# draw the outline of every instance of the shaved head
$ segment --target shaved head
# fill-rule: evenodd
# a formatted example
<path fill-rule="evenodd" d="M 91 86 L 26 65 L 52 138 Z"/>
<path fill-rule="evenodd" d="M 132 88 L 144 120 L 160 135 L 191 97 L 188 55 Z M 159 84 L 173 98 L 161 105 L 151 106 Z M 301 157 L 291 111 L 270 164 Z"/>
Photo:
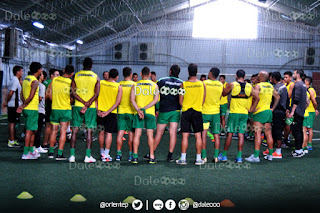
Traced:
<path fill-rule="evenodd" d="M 258 75 L 258 80 L 259 78 L 260 82 L 267 82 L 269 79 L 269 73 L 265 71 L 260 71 Z"/>

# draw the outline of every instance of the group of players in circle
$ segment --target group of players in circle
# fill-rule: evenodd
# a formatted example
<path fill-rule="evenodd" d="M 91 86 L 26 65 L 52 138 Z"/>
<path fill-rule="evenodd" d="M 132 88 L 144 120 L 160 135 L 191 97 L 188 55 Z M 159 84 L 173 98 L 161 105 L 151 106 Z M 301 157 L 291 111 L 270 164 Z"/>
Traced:
<path fill-rule="evenodd" d="M 43 66 L 37 62 L 31 62 L 29 75 L 22 81 L 22 86 L 18 83 L 24 73 L 22 67 L 16 66 L 13 71 L 15 76 L 9 86 L 6 102 L 8 106 L 9 134 L 8 147 L 15 147 L 20 146 L 15 139 L 15 126 L 22 112 L 25 123 L 25 143 L 22 158 L 26 160 L 37 159 L 41 153 L 48 153 L 48 158 L 54 158 L 54 148 L 58 132 L 60 132 L 56 160 L 67 160 L 63 153 L 67 135 L 70 130 L 70 121 L 73 125 L 70 146 L 70 153 L 69 162 L 75 162 L 75 146 L 79 129 L 84 125 L 86 132 L 86 151 L 84 162 L 93 163 L 97 161 L 91 154 L 93 131 L 98 129 L 101 160 L 105 162 L 111 162 L 110 148 L 112 141 L 112 134 L 117 133 L 117 148 L 116 161 L 122 161 L 123 134 L 128 134 L 128 141 L 129 151 L 128 160 L 134 163 L 138 163 L 138 150 L 143 129 L 146 129 L 149 149 L 149 154 L 143 157 L 151 164 L 156 164 L 155 152 L 167 127 L 169 128 L 169 149 L 167 160 L 182 165 L 187 164 L 186 157 L 189 135 L 193 134 L 195 138 L 196 154 L 195 165 L 202 165 L 208 161 L 206 153 L 207 135 L 212 133 L 214 137 L 214 151 L 213 162 L 228 161 L 227 152 L 235 133 L 238 138 L 238 152 L 235 159 L 236 163 L 242 163 L 242 152 L 244 144 L 245 133 L 249 131 L 254 133 L 254 153 L 245 159 L 250 162 L 260 162 L 259 155 L 263 132 L 265 136 L 268 149 L 263 152 L 265 159 L 270 161 L 274 158 L 282 158 L 281 147 L 286 147 L 288 135 L 291 131 L 295 139 L 295 150 L 291 153 L 293 157 L 302 157 L 312 149 L 312 141 L 313 133 L 312 129 L 314 117 L 318 115 L 315 89 L 311 88 L 312 78 L 305 75 L 303 70 L 297 69 L 293 74 L 289 71 L 284 73 L 284 80 L 279 72 L 269 73 L 265 71 L 261 71 L 248 80 L 244 70 L 238 70 L 235 75 L 236 79 L 233 83 L 225 83 L 225 75 L 220 75 L 220 71 L 217 67 L 210 68 L 207 81 L 205 76 L 197 79 L 198 68 L 196 64 L 189 64 L 188 69 L 188 81 L 179 80 L 180 68 L 177 64 L 170 67 L 169 76 L 156 80 L 156 74 L 146 67 L 141 70 L 141 78 L 138 82 L 138 76 L 133 74 L 130 67 L 123 68 L 123 74 L 124 80 L 118 83 L 119 72 L 115 69 L 103 73 L 104 80 L 100 80 L 96 73 L 92 71 L 93 62 L 91 58 L 85 58 L 83 62 L 83 70 L 75 72 L 73 65 L 67 65 L 61 76 L 50 73 L 50 81 L 46 83 L 46 88 L 42 88 L 43 74 Z M 47 147 L 49 151 L 34 147 L 35 138 L 41 139 L 38 130 L 40 119 L 44 120 L 39 110 L 45 106 L 46 121 L 50 119 L 48 135 L 46 130 L 45 135 L 50 143 Z M 182 136 L 181 149 L 181 157 L 175 161 L 172 155 L 176 145 L 179 122 Z M 226 139 L 222 153 L 220 153 L 220 136 L 225 136 L 226 131 Z M 230 110 L 226 123 L 226 117 L 228 105 L 228 96 L 230 96 Z M 272 151 L 275 143 L 276 150 Z"/>

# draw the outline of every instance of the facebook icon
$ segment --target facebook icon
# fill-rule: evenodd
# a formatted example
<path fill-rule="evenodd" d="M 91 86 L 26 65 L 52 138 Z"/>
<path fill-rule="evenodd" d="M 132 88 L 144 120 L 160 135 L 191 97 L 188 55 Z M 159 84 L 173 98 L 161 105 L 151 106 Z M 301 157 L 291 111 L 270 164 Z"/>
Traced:
<path fill-rule="evenodd" d="M 165 202 L 165 206 L 167 210 L 174 210 L 176 206 L 176 204 L 174 200 L 170 199 Z"/>

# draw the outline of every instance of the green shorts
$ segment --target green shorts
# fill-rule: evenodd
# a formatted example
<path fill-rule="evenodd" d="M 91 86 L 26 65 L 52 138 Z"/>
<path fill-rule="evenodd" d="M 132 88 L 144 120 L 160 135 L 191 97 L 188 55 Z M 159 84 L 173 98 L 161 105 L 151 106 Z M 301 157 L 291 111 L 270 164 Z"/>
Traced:
<path fill-rule="evenodd" d="M 80 127 L 84 122 L 85 124 L 85 128 L 90 129 L 96 128 L 97 126 L 97 113 L 96 108 L 88 108 L 85 113 L 85 114 L 80 113 L 80 110 L 83 108 L 75 106 L 74 108 L 73 106 L 72 122 L 74 127 Z"/>
<path fill-rule="evenodd" d="M 50 116 L 50 120 L 51 124 L 55 125 L 59 125 L 61 121 L 62 122 L 69 122 L 72 118 L 72 110 L 61 110 L 53 109 Z"/>
<path fill-rule="evenodd" d="M 24 121 L 26 130 L 28 130 L 33 131 L 38 130 L 38 121 L 39 115 L 38 110 L 31 110 L 23 109 L 22 113 L 24 117 Z"/>
<path fill-rule="evenodd" d="M 243 135 L 246 131 L 247 127 L 248 114 L 247 114 L 229 113 L 229 115 L 227 123 L 227 132 L 230 133 L 243 133 Z"/>
<path fill-rule="evenodd" d="M 273 114 L 271 110 L 265 110 L 253 115 L 253 121 L 259 122 L 263 124 L 268 123 L 272 123 L 273 115 Z"/>
<path fill-rule="evenodd" d="M 157 119 L 157 123 L 160 124 L 168 124 L 172 122 L 174 122 L 178 123 L 180 120 L 180 111 L 173 111 L 169 112 L 160 112 L 158 117 Z"/>
<path fill-rule="evenodd" d="M 202 114 L 203 122 L 204 125 L 203 126 L 204 129 L 209 129 L 209 125 L 210 127 L 211 133 L 216 134 L 220 134 L 220 115 L 219 113 L 217 114 Z"/>
<path fill-rule="evenodd" d="M 156 120 L 155 116 L 150 114 L 146 114 L 145 110 L 143 108 L 144 115 L 144 119 L 140 119 L 138 114 L 135 114 L 133 120 L 133 128 L 141 128 L 141 129 L 145 127 L 147 129 L 156 129 Z"/>
<path fill-rule="evenodd" d="M 226 116 L 227 109 L 228 107 L 228 103 L 221 105 L 220 106 L 220 115 L 222 116 Z"/>
<path fill-rule="evenodd" d="M 315 117 L 315 112 L 309 112 L 308 123 L 307 129 L 308 128 L 313 128 L 313 125 Z"/>
<path fill-rule="evenodd" d="M 310 128 L 310 125 L 309 116 L 304 116 L 303 125 L 303 127 Z"/>
<path fill-rule="evenodd" d="M 133 121 L 134 116 L 135 115 L 126 113 L 124 114 L 118 114 L 117 125 L 118 123 L 118 130 L 123 130 L 132 131 Z"/>

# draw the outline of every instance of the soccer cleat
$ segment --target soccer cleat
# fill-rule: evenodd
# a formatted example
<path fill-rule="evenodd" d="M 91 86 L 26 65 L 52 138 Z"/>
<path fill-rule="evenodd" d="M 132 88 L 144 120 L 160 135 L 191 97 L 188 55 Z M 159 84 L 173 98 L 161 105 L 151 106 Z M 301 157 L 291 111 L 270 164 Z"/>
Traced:
<path fill-rule="evenodd" d="M 150 157 L 149 164 L 155 164 L 156 162 L 156 160 L 151 158 Z"/>
<path fill-rule="evenodd" d="M 272 158 L 278 159 L 282 159 L 282 154 L 280 153 L 279 155 L 276 151 L 274 152 L 273 152 L 272 156 L 274 157 Z"/>
<path fill-rule="evenodd" d="M 250 136 L 251 137 L 247 140 L 251 141 L 254 141 L 254 136 Z"/>
<path fill-rule="evenodd" d="M 202 158 L 202 159 L 206 164 L 207 160 L 207 156 L 206 158 Z"/>
<path fill-rule="evenodd" d="M 212 139 L 212 142 L 215 142 L 215 139 Z"/>
<path fill-rule="evenodd" d="M 71 140 L 72 135 L 72 131 L 68 132 L 67 131 L 66 136 L 67 140 Z"/>
<path fill-rule="evenodd" d="M 263 140 L 261 144 L 262 144 L 262 145 L 267 147 L 268 146 L 266 140 Z"/>
<path fill-rule="evenodd" d="M 129 133 L 126 131 L 123 133 L 126 135 Z"/>
<path fill-rule="evenodd" d="M 116 161 L 121 161 L 122 155 L 117 155 L 116 157 Z"/>
<path fill-rule="evenodd" d="M 291 153 L 292 157 L 294 157 L 299 158 L 304 156 L 304 152 L 300 153 L 298 153 L 294 151 Z"/>
<path fill-rule="evenodd" d="M 74 163 L 75 161 L 75 156 L 73 155 L 71 155 L 68 160 L 70 163 Z"/>
<path fill-rule="evenodd" d="M 133 156 L 129 156 L 128 160 L 130 163 L 133 159 Z"/>
<path fill-rule="evenodd" d="M 44 144 L 42 148 L 46 150 L 49 150 L 50 148 L 49 144 L 46 144 L 45 146 Z"/>
<path fill-rule="evenodd" d="M 54 157 L 54 153 L 48 153 L 48 158 L 53 159 Z"/>
<path fill-rule="evenodd" d="M 222 153 L 220 153 L 218 157 L 218 160 L 224 162 L 228 161 L 227 156 L 222 156 Z"/>
<path fill-rule="evenodd" d="M 181 159 L 180 157 L 177 161 L 176 159 L 176 164 L 182 165 L 186 165 L 186 163 L 187 165 L 186 160 L 181 160 Z"/>
<path fill-rule="evenodd" d="M 305 154 L 308 154 L 309 153 L 308 149 L 307 149 L 303 150 L 304 155 Z"/>
<path fill-rule="evenodd" d="M 21 138 L 25 138 L 25 133 L 21 133 Z"/>
<path fill-rule="evenodd" d="M 138 164 L 138 158 L 133 158 L 131 162 L 131 163 Z"/>
<path fill-rule="evenodd" d="M 47 153 L 48 153 L 48 150 L 43 149 L 40 145 L 37 149 L 36 147 L 36 150 L 37 152 L 42 154 Z"/>
<path fill-rule="evenodd" d="M 195 165 L 203 165 L 205 162 L 202 160 L 196 160 L 195 163 Z"/>
<path fill-rule="evenodd" d="M 32 155 L 36 157 L 37 158 L 41 157 L 40 156 L 40 155 L 36 150 L 32 152 L 30 152 L 31 154 Z"/>
<path fill-rule="evenodd" d="M 254 154 L 253 154 L 247 158 L 245 158 L 246 161 L 253 162 L 260 162 L 260 158 L 258 157 L 254 157 Z"/>
<path fill-rule="evenodd" d="M 313 147 L 311 146 L 307 146 L 307 150 L 311 151 L 312 149 L 313 151 Z"/>
<path fill-rule="evenodd" d="M 121 139 L 124 141 L 127 139 L 124 137 Z"/>
<path fill-rule="evenodd" d="M 237 163 L 242 163 L 242 158 L 241 157 L 237 157 L 235 161 Z"/>
<path fill-rule="evenodd" d="M 109 155 L 107 155 L 103 160 L 102 158 L 102 162 L 112 162 L 112 157 Z"/>
<path fill-rule="evenodd" d="M 29 152 L 29 153 L 25 155 L 25 154 L 22 155 L 22 159 L 25 160 L 30 160 L 39 159 L 33 155 Z"/>
<path fill-rule="evenodd" d="M 273 155 L 267 155 L 263 157 L 265 158 L 263 159 L 271 161 L 273 160 Z"/>
<path fill-rule="evenodd" d="M 232 139 L 239 139 L 238 134 L 233 134 L 232 137 Z"/>
<path fill-rule="evenodd" d="M 143 159 L 149 161 L 150 157 L 149 154 L 148 154 L 144 156 Z"/>
<path fill-rule="evenodd" d="M 56 161 L 60 161 L 67 160 L 67 159 L 63 154 L 61 155 L 57 154 L 56 159 Z"/>
<path fill-rule="evenodd" d="M 220 161 L 219 160 L 218 158 L 213 158 L 212 162 L 216 163 Z"/>
<path fill-rule="evenodd" d="M 220 136 L 225 136 L 225 134 L 226 133 L 222 132 L 221 131 Z"/>
<path fill-rule="evenodd" d="M 172 156 L 168 156 L 167 159 L 168 162 L 174 162 L 174 158 L 173 160 Z"/>
<path fill-rule="evenodd" d="M 20 148 L 21 146 L 19 142 L 15 140 L 12 142 L 11 143 L 8 139 L 8 147 L 13 148 Z"/>
<path fill-rule="evenodd" d="M 96 161 L 96 159 L 91 156 L 90 157 L 86 156 L 85 157 L 84 162 L 87 163 L 95 163 Z"/>
<path fill-rule="evenodd" d="M 269 155 L 269 149 L 266 149 L 263 153 L 263 155 Z"/>

